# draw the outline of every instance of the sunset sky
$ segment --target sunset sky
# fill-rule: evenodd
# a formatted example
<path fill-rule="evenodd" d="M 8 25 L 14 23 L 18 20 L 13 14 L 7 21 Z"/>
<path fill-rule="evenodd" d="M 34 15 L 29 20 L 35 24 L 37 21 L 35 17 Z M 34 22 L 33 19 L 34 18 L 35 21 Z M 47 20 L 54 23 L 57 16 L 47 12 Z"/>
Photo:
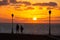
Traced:
<path fill-rule="evenodd" d="M 51 10 L 52 14 L 51 12 L 51 23 L 60 23 L 60 0 L 16 0 L 16 2 L 22 2 L 20 3 L 10 3 L 6 5 L 0 4 L 0 23 L 11 23 L 12 19 L 11 21 L 12 18 L 11 15 L 13 12 L 14 16 L 14 23 L 48 23 L 49 17 L 49 12 L 47 11 Z M 1 3 L 2 0 L 0 0 Z M 7 3 L 8 3 L 8 2 L 7 1 Z M 28 2 L 28 3 L 27 4 L 27 2 Z M 32 4 L 29 4 L 30 3 Z M 40 3 L 40 4 L 39 5 L 39 3 Z"/>

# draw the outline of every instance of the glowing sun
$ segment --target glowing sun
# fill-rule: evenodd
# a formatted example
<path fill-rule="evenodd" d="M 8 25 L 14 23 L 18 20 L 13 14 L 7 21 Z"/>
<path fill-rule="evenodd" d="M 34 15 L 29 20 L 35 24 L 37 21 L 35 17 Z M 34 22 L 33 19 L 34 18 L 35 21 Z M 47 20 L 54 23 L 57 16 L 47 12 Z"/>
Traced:
<path fill-rule="evenodd" d="M 33 20 L 37 20 L 36 16 L 35 18 L 34 16 Z"/>

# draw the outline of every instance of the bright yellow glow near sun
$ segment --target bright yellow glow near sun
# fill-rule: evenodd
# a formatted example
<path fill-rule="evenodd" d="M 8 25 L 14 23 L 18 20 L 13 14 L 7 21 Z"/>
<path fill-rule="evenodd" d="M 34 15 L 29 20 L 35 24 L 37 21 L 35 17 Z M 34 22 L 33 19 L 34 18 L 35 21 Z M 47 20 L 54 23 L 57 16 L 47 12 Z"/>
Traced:
<path fill-rule="evenodd" d="M 35 18 L 34 16 L 33 20 L 37 20 L 36 16 Z"/>

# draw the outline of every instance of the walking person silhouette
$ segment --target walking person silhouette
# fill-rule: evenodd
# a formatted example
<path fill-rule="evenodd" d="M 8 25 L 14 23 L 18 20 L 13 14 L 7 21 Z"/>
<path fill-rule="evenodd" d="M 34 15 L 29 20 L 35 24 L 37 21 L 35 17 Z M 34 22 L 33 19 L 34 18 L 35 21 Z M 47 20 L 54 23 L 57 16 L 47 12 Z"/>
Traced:
<path fill-rule="evenodd" d="M 16 33 L 19 33 L 19 25 L 17 23 L 16 28 Z"/>
<path fill-rule="evenodd" d="M 21 24 L 20 31 L 21 29 L 21 34 L 22 34 L 24 29 L 22 25 Z"/>

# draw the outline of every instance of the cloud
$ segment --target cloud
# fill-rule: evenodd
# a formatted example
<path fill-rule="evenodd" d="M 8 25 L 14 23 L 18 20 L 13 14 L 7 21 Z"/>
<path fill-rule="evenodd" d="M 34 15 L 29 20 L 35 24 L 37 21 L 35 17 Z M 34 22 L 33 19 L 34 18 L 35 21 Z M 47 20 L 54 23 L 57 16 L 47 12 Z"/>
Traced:
<path fill-rule="evenodd" d="M 29 2 L 23 1 L 22 3 L 26 4 L 27 5 L 31 5 L 31 3 Z"/>
<path fill-rule="evenodd" d="M 16 3 L 28 5 L 31 5 L 31 3 L 26 1 L 19 1 L 21 2 L 16 2 Z"/>
<path fill-rule="evenodd" d="M 52 7 L 47 7 L 47 9 L 55 9 Z"/>
<path fill-rule="evenodd" d="M 48 3 L 38 3 L 32 4 L 34 6 L 57 6 L 57 3 L 55 2 L 50 2 Z M 21 1 L 19 2 L 15 2 L 14 4 L 18 3 L 27 5 L 31 5 L 31 4 L 30 2 L 25 1 Z M 10 3 L 7 2 L 1 2 L 0 0 L 0 5 L 6 5 Z"/>
<path fill-rule="evenodd" d="M 8 5 L 8 3 L 6 2 L 1 2 L 0 0 L 0 5 Z"/>
<path fill-rule="evenodd" d="M 38 3 L 32 4 L 35 6 L 57 6 L 57 3 L 53 2 L 48 2 L 50 3 Z"/>
<path fill-rule="evenodd" d="M 23 4 L 27 5 L 31 5 L 31 3 L 26 1 L 22 1 L 18 2 L 11 2 L 14 4 L 19 4 L 19 5 Z M 9 3 L 7 2 L 0 1 L 0 5 L 9 5 Z"/>
<path fill-rule="evenodd" d="M 28 7 L 24 10 L 33 10 L 35 8 L 31 7 Z"/>
<path fill-rule="evenodd" d="M 53 2 L 49 2 L 49 6 L 57 6 L 57 3 Z"/>

